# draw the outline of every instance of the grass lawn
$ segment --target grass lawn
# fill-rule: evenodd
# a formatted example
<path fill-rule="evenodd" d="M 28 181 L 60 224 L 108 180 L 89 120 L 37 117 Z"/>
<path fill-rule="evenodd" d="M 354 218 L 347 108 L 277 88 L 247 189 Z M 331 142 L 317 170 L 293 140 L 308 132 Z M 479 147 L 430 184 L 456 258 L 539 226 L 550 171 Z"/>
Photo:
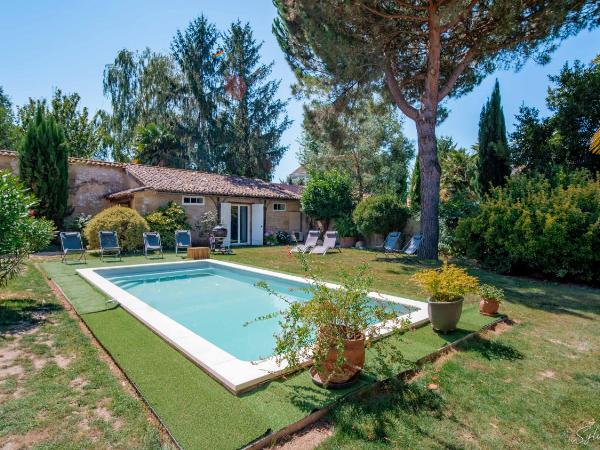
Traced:
<path fill-rule="evenodd" d="M 142 404 L 121 386 L 78 325 L 61 306 L 39 271 L 29 264 L 25 271 L 5 288 L 0 289 L 0 448 L 115 448 L 160 448 L 159 435 L 156 428 L 150 424 Z"/>
<path fill-rule="evenodd" d="M 417 448 L 512 447 L 517 446 L 563 448 L 576 438 L 576 430 L 600 418 L 597 395 L 600 384 L 600 290 L 500 276 L 470 268 L 481 280 L 503 286 L 508 296 L 502 310 L 517 322 L 502 333 L 491 333 L 463 347 L 462 351 L 424 370 L 423 375 L 407 386 L 394 386 L 363 398 L 342 403 L 330 416 L 334 431 L 332 437 L 321 445 L 325 448 L 361 448 L 400 447 Z M 232 395 L 120 308 L 83 315 L 83 319 L 143 393 L 179 441 L 187 448 L 236 448 L 270 430 L 274 431 L 343 396 L 345 392 L 330 392 L 316 389 L 304 374 L 268 384 L 255 392 L 238 397 Z M 407 297 L 420 298 L 408 277 L 424 266 L 412 258 L 385 258 L 380 253 L 352 250 L 313 259 L 325 278 L 335 281 L 339 270 L 367 261 L 370 265 L 379 291 Z M 416 359 L 471 330 L 477 330 L 489 320 L 477 313 L 475 299 L 468 299 L 458 333 L 440 337 L 427 327 L 407 334 L 401 343 L 403 351 L 409 358 Z M 283 247 L 237 249 L 235 255 L 217 258 L 297 274 L 301 268 Z M 92 304 L 90 311 L 101 307 L 105 299 L 75 274 L 75 267 L 49 261 L 42 266 L 70 297 L 89 299 Z M 363 384 L 378 376 L 369 357 Z M 108 264 L 91 257 L 88 267 Z M 143 262 L 143 257 L 126 258 L 127 263 Z M 174 255 L 167 255 L 166 260 L 175 260 Z M 427 389 L 432 382 L 438 389 Z"/>

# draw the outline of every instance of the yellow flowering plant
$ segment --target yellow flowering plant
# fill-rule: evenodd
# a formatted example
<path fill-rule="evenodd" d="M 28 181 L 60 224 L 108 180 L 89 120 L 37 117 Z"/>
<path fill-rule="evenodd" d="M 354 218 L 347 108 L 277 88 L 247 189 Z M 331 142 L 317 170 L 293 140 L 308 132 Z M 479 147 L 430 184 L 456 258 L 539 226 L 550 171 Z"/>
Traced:
<path fill-rule="evenodd" d="M 431 302 L 453 302 L 459 300 L 469 293 L 476 292 L 479 285 L 478 279 L 467 274 L 465 270 L 454 265 L 445 262 L 441 268 L 437 269 L 430 269 L 421 271 L 412 276 L 411 280 L 418 284 L 423 292 L 430 297 Z"/>

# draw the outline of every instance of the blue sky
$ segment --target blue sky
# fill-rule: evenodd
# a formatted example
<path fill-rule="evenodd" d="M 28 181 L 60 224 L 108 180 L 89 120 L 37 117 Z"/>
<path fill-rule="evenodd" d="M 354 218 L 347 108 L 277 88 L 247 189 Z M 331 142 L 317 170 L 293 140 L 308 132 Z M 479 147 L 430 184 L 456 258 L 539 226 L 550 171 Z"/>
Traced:
<path fill-rule="evenodd" d="M 264 41 L 263 61 L 275 61 L 273 76 L 282 79 L 280 97 L 290 97 L 290 86 L 295 80 L 271 32 L 271 24 L 276 12 L 270 0 L 170 1 L 148 0 L 103 1 L 99 0 L 32 0 L 4 2 L 0 19 L 0 83 L 15 105 L 22 105 L 29 98 L 49 97 L 56 86 L 67 92 L 78 92 L 82 98 L 82 103 L 92 111 L 109 108 L 109 102 L 102 95 L 102 74 L 105 65 L 113 60 L 118 50 L 150 48 L 155 51 L 167 51 L 175 30 L 185 28 L 191 19 L 203 13 L 220 29 L 224 29 L 237 18 L 251 23 L 258 41 Z M 461 145 L 469 147 L 477 140 L 477 124 L 482 104 L 490 94 L 496 76 L 500 81 L 504 109 L 509 132 L 514 122 L 514 116 L 522 103 L 540 108 L 545 114 L 544 99 L 549 82 L 547 76 L 558 72 L 563 64 L 578 59 L 588 62 L 600 51 L 600 30 L 583 33 L 562 43 L 549 65 L 543 66 L 530 62 L 518 73 L 501 71 L 489 77 L 469 95 L 449 102 L 450 116 L 438 129 L 438 135 L 450 135 Z M 287 110 L 294 123 L 284 136 L 284 141 L 290 148 L 275 172 L 275 180 L 282 178 L 296 167 L 297 140 L 301 132 L 302 105 L 292 99 Z M 412 139 L 417 138 L 413 122 L 406 121 L 404 131 Z"/>

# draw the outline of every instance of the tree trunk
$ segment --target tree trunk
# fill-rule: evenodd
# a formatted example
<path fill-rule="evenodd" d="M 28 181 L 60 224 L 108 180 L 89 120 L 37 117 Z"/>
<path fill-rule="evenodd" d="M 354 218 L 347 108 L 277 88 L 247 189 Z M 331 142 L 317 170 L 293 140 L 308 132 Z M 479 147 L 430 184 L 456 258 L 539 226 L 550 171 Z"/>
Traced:
<path fill-rule="evenodd" d="M 418 254 L 422 259 L 438 259 L 439 224 L 438 209 L 439 203 L 440 177 L 441 171 L 437 156 L 435 129 L 435 116 L 431 117 L 431 114 L 425 114 L 425 117 L 421 116 L 416 122 L 418 141 L 418 152 L 421 182 L 420 188 L 421 202 L 421 230 L 423 238 Z"/>

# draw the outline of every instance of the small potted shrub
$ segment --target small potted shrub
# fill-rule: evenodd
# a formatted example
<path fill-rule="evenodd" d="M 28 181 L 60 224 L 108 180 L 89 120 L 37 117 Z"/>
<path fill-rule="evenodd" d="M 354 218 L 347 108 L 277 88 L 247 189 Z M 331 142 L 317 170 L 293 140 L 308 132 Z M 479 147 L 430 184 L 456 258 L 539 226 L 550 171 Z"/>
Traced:
<path fill-rule="evenodd" d="M 342 274 L 341 289 L 330 288 L 310 271 L 306 257 L 300 256 L 306 275 L 311 281 L 310 286 L 302 289 L 313 296 L 308 301 L 295 301 L 273 290 L 264 281 L 256 284 L 266 289 L 273 295 L 277 296 L 287 304 L 287 308 L 277 313 L 261 317 L 255 320 L 267 320 L 276 317 L 280 318 L 281 331 L 275 336 L 276 342 L 274 353 L 277 363 L 286 362 L 291 370 L 298 369 L 311 359 L 313 364 L 310 374 L 314 382 L 321 386 L 333 388 L 345 387 L 357 380 L 365 362 L 365 346 L 373 342 L 373 338 L 380 336 L 384 326 L 401 325 L 394 328 L 394 333 L 406 330 L 408 321 L 400 321 L 393 310 L 386 308 L 383 303 L 368 297 L 372 280 L 367 274 L 368 266 L 361 264 L 353 274 Z"/>
<path fill-rule="evenodd" d="M 340 237 L 340 241 L 341 247 L 346 248 L 350 248 L 354 246 L 356 242 L 356 238 L 358 231 L 354 222 L 351 215 L 348 214 L 335 219 L 335 228 L 338 233 Z"/>
<path fill-rule="evenodd" d="M 277 236 L 272 232 L 267 230 L 264 234 L 264 244 L 268 246 L 273 246 L 278 244 Z"/>
<path fill-rule="evenodd" d="M 442 268 L 425 270 L 416 273 L 412 278 L 421 288 L 423 292 L 429 296 L 428 301 L 428 306 L 429 318 L 433 328 L 438 331 L 447 332 L 455 330 L 461 315 L 464 297 L 465 295 L 476 291 L 478 287 L 478 281 L 475 277 L 468 275 L 464 269 L 449 264 L 445 262 Z"/>
<path fill-rule="evenodd" d="M 497 315 L 500 303 L 504 300 L 504 292 L 503 290 L 492 285 L 486 284 L 482 284 L 479 288 L 478 292 L 481 297 L 480 306 L 480 313 L 484 315 L 493 316 Z"/>

